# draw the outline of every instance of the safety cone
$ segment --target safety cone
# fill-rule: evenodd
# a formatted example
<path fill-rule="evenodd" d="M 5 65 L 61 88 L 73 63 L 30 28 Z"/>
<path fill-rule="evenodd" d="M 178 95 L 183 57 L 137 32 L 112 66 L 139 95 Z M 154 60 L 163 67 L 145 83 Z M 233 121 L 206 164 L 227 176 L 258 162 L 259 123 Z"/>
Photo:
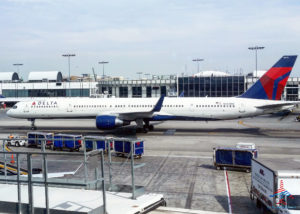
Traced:
<path fill-rule="evenodd" d="M 14 155 L 12 153 L 11 158 L 10 164 L 11 162 L 11 164 L 15 164 Z"/>

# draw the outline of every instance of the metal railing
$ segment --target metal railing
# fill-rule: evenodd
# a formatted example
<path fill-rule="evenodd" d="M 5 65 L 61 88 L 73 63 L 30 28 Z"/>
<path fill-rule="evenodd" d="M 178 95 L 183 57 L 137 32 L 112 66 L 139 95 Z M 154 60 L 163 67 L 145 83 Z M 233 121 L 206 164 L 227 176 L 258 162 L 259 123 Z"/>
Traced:
<path fill-rule="evenodd" d="M 3 164 L 4 176 L 0 176 L 0 181 L 7 183 L 17 183 L 18 201 L 18 213 L 22 213 L 21 192 L 21 183 L 26 183 L 28 186 L 28 213 L 34 213 L 34 202 L 33 185 L 40 185 L 44 186 L 45 190 L 45 201 L 46 213 L 49 214 L 50 213 L 49 202 L 49 190 L 48 192 L 49 185 L 56 186 L 62 185 L 67 186 L 85 187 L 85 188 L 89 185 L 93 185 L 97 186 L 98 182 L 101 182 L 103 203 L 103 213 L 106 213 L 106 198 L 104 174 L 104 152 L 102 149 L 98 150 L 94 150 L 89 152 L 80 153 L 58 152 L 45 152 L 45 138 L 42 142 L 41 149 L 42 147 L 42 152 L 18 152 L 10 150 L 6 147 L 5 142 L 11 139 L 2 138 L 3 151 L 0 151 L 0 154 L 4 154 L 4 160 Z M 81 156 L 84 155 L 85 178 L 84 181 L 76 180 L 66 180 L 60 179 L 48 178 L 48 156 Z M 95 168 L 95 179 L 88 181 L 87 174 L 87 157 L 96 155 L 100 155 L 101 163 L 100 162 L 101 172 L 101 176 L 99 176 L 98 167 Z M 42 169 L 43 178 L 37 178 L 33 176 L 32 156 L 42 156 Z M 16 155 L 16 166 L 14 166 L 7 164 L 7 155 Z M 23 171 L 21 174 L 21 162 L 20 164 L 21 157 L 26 157 L 27 174 Z M 12 170 L 16 171 L 16 176 L 8 176 L 7 170 Z M 22 176 L 20 174 L 27 175 L 27 177 Z"/>

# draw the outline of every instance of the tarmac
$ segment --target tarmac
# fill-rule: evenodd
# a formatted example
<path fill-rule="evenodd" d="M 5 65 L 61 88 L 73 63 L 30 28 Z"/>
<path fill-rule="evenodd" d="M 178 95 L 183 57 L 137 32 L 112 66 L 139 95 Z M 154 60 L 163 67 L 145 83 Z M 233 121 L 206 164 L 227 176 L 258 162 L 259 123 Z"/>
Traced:
<path fill-rule="evenodd" d="M 234 170 L 227 170 L 228 180 L 227 184 L 226 173 L 222 170 L 218 171 L 213 166 L 212 160 L 213 148 L 219 146 L 234 146 L 239 142 L 246 142 L 255 143 L 259 153 L 259 158 L 276 158 L 288 161 L 292 160 L 300 162 L 300 123 L 295 121 L 296 114 L 292 114 L 286 117 L 270 116 L 263 116 L 238 120 L 207 122 L 171 121 L 154 124 L 155 131 L 147 133 L 136 133 L 133 126 L 126 127 L 111 131 L 102 131 L 95 129 L 95 120 L 83 120 L 79 122 L 72 120 L 36 120 L 37 131 L 45 131 L 91 135 L 132 137 L 144 139 L 145 143 L 145 155 L 140 159 L 134 161 L 138 163 L 146 163 L 144 167 L 135 170 L 136 185 L 145 186 L 145 193 L 155 193 L 163 195 L 167 203 L 167 208 L 160 208 L 151 214 L 172 213 L 189 213 L 218 212 L 247 213 L 251 214 L 260 212 L 249 198 L 250 180 L 251 173 Z M 0 137 L 7 137 L 10 133 L 24 135 L 30 131 L 30 121 L 8 118 L 3 110 L 0 113 Z M 112 166 L 113 184 L 130 185 L 131 179 L 129 166 L 123 164 Z M 65 164 L 59 167 L 50 164 L 50 173 L 74 171 L 79 167 L 75 164 Z M 127 162 L 127 158 L 114 157 L 114 161 Z M 74 176 L 82 177 L 84 173 L 80 171 Z M 228 185 L 231 191 L 230 197 L 231 207 L 229 202 Z M 22 152 L 29 148 L 21 148 Z M 94 175 L 91 170 L 88 175 Z M 106 174 L 108 169 L 106 165 Z"/>

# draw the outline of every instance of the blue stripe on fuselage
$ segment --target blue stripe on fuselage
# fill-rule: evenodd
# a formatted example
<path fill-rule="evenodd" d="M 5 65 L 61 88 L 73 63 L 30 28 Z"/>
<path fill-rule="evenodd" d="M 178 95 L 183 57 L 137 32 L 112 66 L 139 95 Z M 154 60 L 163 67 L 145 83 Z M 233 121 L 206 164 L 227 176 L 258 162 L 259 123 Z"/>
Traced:
<path fill-rule="evenodd" d="M 197 117 L 193 117 L 179 116 L 163 115 L 156 115 L 154 116 L 149 120 L 153 121 L 157 121 L 174 120 L 181 120 L 185 121 L 183 120 L 198 121 L 206 121 L 211 120 L 209 121 L 221 120 L 219 119 L 211 118 Z"/>

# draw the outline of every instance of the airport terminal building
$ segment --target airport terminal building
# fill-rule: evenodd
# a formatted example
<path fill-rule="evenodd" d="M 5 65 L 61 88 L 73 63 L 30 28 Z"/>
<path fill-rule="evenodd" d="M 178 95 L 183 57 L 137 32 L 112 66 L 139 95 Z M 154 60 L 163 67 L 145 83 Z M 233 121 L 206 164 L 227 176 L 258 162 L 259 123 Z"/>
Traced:
<path fill-rule="evenodd" d="M 241 95 L 245 91 L 259 78 L 252 75 L 242 76 L 244 75 L 230 75 L 226 73 L 215 71 L 207 71 L 201 72 L 192 76 L 177 76 L 173 75 L 167 76 L 154 76 L 150 79 L 126 80 L 119 78 L 107 78 L 96 81 L 92 78 L 79 78 L 69 81 L 63 79 L 61 72 L 57 71 L 40 71 L 36 72 L 29 72 L 28 81 L 24 82 L 19 80 L 18 74 L 13 72 L 7 73 L 0 73 L 0 94 L 6 97 L 64 97 L 68 96 L 75 97 L 105 96 L 124 97 L 158 97 L 163 96 L 206 97 L 229 97 Z M 300 100 L 300 77 L 290 77 L 282 97 L 285 100 Z"/>

